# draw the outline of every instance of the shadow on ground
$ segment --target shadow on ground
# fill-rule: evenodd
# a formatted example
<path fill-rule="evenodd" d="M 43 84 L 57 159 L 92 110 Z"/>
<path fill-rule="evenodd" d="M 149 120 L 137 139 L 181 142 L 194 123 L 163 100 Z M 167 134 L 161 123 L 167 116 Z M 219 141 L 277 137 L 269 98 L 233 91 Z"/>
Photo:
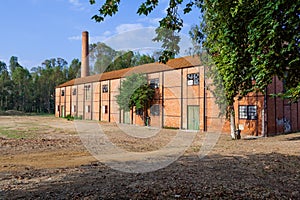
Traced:
<path fill-rule="evenodd" d="M 214 199 L 299 199 L 300 195 L 299 191 L 300 185 L 300 160 L 299 156 L 289 156 L 277 153 L 270 154 L 254 154 L 242 156 L 230 156 L 226 157 L 219 155 L 212 155 L 200 160 L 195 156 L 184 156 L 174 163 L 167 167 L 153 172 L 138 174 L 129 174 L 113 170 L 100 163 L 95 163 L 75 168 L 54 169 L 42 170 L 28 169 L 22 172 L 0 174 L 0 181 L 10 180 L 11 186 L 0 190 L 0 199 L 193 199 L 197 198 Z M 14 184 L 18 185 L 18 189 L 14 189 Z"/>

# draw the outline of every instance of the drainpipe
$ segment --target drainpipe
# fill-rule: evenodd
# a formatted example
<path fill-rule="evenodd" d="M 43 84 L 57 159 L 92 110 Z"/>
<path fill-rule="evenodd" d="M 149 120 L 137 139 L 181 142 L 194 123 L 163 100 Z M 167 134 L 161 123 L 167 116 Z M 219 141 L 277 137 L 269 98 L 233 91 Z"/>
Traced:
<path fill-rule="evenodd" d="M 205 80 L 206 73 L 205 66 L 203 66 L 204 84 L 203 82 L 204 86 L 204 88 L 203 92 L 204 90 L 203 97 L 203 127 L 204 125 L 203 130 L 205 132 L 207 131 L 207 127 L 206 114 L 206 78 Z"/>

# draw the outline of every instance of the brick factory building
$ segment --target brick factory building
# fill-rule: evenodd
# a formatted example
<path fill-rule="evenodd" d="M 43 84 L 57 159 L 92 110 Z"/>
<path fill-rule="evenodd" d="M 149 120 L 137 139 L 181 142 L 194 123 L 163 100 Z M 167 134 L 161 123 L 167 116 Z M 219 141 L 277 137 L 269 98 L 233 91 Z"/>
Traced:
<path fill-rule="evenodd" d="M 153 63 L 105 73 L 89 76 L 88 63 L 88 33 L 83 31 L 82 48 L 82 62 L 81 77 L 57 86 L 55 94 L 55 113 L 56 117 L 64 117 L 68 115 L 74 116 L 86 120 L 92 120 L 141 125 L 145 125 L 145 120 L 139 111 L 134 109 L 129 112 L 125 112 L 119 109 L 116 99 L 122 81 L 129 75 L 135 73 L 142 73 L 146 75 L 149 83 L 156 90 L 155 97 L 149 110 L 150 122 L 150 126 L 157 127 L 165 127 L 192 130 L 209 131 L 217 131 L 230 132 L 229 122 L 219 116 L 219 112 L 218 105 L 215 104 L 215 99 L 206 86 L 210 84 L 210 80 L 205 79 L 205 68 L 201 63 L 199 57 L 184 57 L 169 60 L 166 64 L 158 63 Z M 300 130 L 300 103 L 289 103 L 289 101 L 271 97 L 269 94 L 278 93 L 283 91 L 283 83 L 274 77 L 273 82 L 267 87 L 265 95 L 260 93 L 252 93 L 240 100 L 236 100 L 235 105 L 235 111 L 236 123 L 242 134 L 249 135 L 265 135 L 265 136 L 296 131 Z"/>

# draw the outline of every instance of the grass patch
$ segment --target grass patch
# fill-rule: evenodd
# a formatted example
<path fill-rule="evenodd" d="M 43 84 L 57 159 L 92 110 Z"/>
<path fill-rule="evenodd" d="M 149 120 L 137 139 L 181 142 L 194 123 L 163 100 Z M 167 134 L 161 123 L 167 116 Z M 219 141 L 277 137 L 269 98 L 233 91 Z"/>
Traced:
<path fill-rule="evenodd" d="M 31 128 L 27 130 L 17 129 L 13 129 L 10 127 L 0 127 L 0 136 L 2 136 L 6 138 L 13 139 L 26 139 L 35 137 L 37 135 L 33 132 L 36 131 L 36 128 Z"/>
<path fill-rule="evenodd" d="M 180 127 L 175 127 L 167 126 L 162 127 L 165 129 L 178 130 L 179 128 Z"/>

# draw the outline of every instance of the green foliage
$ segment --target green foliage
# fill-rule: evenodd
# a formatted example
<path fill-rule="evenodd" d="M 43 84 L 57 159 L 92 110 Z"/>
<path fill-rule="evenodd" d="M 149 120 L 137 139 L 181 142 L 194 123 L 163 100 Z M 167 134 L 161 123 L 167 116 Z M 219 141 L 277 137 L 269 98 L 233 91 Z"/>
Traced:
<path fill-rule="evenodd" d="M 73 116 L 70 114 L 69 114 L 65 117 L 63 117 L 69 121 L 73 121 L 75 119 L 74 116 Z"/>
<path fill-rule="evenodd" d="M 100 43 L 100 42 L 96 44 L 91 44 L 89 48 L 90 48 L 90 53 L 89 55 L 91 60 L 95 62 L 94 67 L 94 71 L 96 74 L 101 73 L 102 73 L 105 71 L 110 71 L 107 68 L 118 55 L 118 52 L 113 49 L 105 44 L 106 43 Z"/>
<path fill-rule="evenodd" d="M 191 34 L 195 38 L 197 43 L 204 47 L 212 57 L 213 69 L 219 76 L 215 76 L 217 83 L 223 84 L 225 95 L 225 103 L 230 106 L 234 101 L 234 97 L 246 95 L 249 91 L 264 91 L 265 87 L 271 82 L 273 76 L 277 76 L 281 79 L 286 79 L 287 94 L 285 97 L 299 98 L 298 86 L 300 79 L 300 58 L 299 54 L 300 48 L 300 33 L 300 1 L 296 0 L 261 0 L 257 1 L 249 0 L 231 0 L 227 1 L 213 0 L 195 0 L 187 1 L 181 10 L 177 9 L 185 2 L 182 0 L 170 0 L 166 15 L 160 22 L 155 41 L 161 41 L 165 50 L 160 57 L 160 61 L 165 63 L 169 58 L 174 56 L 178 50 L 176 46 L 181 39 L 176 36 L 183 26 L 183 22 L 180 16 L 181 11 L 185 14 L 189 13 L 193 8 L 199 9 L 203 19 L 198 26 L 194 26 Z M 103 21 L 107 14 L 112 15 L 117 12 L 120 1 L 111 1 L 107 0 L 101 7 L 98 17 Z M 146 0 L 138 9 L 137 13 L 140 15 L 149 15 L 158 5 L 159 1 Z M 96 0 L 91 0 L 90 3 L 95 4 Z"/>
<path fill-rule="evenodd" d="M 28 130 L 16 130 L 12 128 L 14 127 L 0 127 L 0 136 L 3 136 L 10 139 L 24 139 L 33 138 L 35 137 L 35 133 L 34 132 L 35 128 L 32 128 Z"/>
<path fill-rule="evenodd" d="M 93 19 L 98 22 L 99 22 L 103 21 L 106 16 L 112 16 L 118 12 L 118 8 L 120 1 L 121 0 L 106 0 L 105 4 L 99 9 L 99 15 L 95 15 L 91 18 Z M 95 4 L 95 0 L 90 0 L 91 5 L 92 4 Z"/>
<path fill-rule="evenodd" d="M 128 68 L 133 66 L 133 62 L 134 54 L 132 51 L 128 51 L 115 58 L 108 66 L 106 70 L 107 71 L 112 71 L 122 69 Z"/>
<path fill-rule="evenodd" d="M 148 85 L 146 76 L 141 74 L 133 74 L 127 77 L 126 78 L 126 79 L 121 82 L 121 86 L 119 89 L 120 93 L 116 96 L 117 100 L 117 102 L 121 110 L 130 111 L 128 110 L 132 109 L 135 105 L 136 109 L 142 109 L 147 110 L 145 109 L 149 108 L 150 104 L 154 97 L 155 91 Z"/>
<path fill-rule="evenodd" d="M 280 93 L 277 95 L 275 95 L 286 99 L 290 99 L 292 101 L 290 102 L 295 102 L 299 101 L 300 93 L 300 83 L 298 83 L 297 87 L 295 87 L 291 88 L 284 93 Z"/>
<path fill-rule="evenodd" d="M 253 91 L 259 91 L 263 92 L 266 87 L 272 80 L 274 76 L 287 80 L 287 85 L 288 90 L 297 86 L 300 80 L 299 36 L 300 30 L 299 9 L 300 1 L 270 1 L 266 0 L 260 1 L 252 1 L 248 0 L 240 1 L 222 1 L 206 0 L 202 6 L 204 10 L 204 23 L 201 25 L 203 33 L 198 36 L 206 35 L 202 39 L 203 45 L 208 51 L 212 58 L 214 66 L 213 69 L 219 76 L 215 81 L 223 84 L 225 93 L 227 106 L 232 106 L 236 96 L 242 97 Z M 297 96 L 292 97 L 297 98 Z"/>
<path fill-rule="evenodd" d="M 178 43 L 180 42 L 180 38 L 178 35 L 183 26 L 183 21 L 178 12 L 179 8 L 183 2 L 183 0 L 170 0 L 169 5 L 166 11 L 166 16 L 160 20 L 160 26 L 156 30 L 157 36 L 153 41 L 162 42 L 164 50 L 159 58 L 159 61 L 165 63 L 171 58 L 172 58 L 179 52 L 179 48 Z M 113 15 L 117 13 L 119 8 L 120 0 L 107 0 L 100 5 L 99 13 L 92 17 L 96 22 L 100 22 L 104 21 L 105 17 Z M 150 14 L 159 4 L 159 0 L 146 0 L 142 3 L 141 3 L 137 10 L 137 14 L 146 16 Z M 187 2 L 182 12 L 185 14 L 190 12 L 194 6 L 198 5 L 203 0 L 196 0 Z M 96 0 L 90 0 L 90 4 L 96 4 Z"/>
<path fill-rule="evenodd" d="M 98 43 L 96 44 L 91 44 L 90 47 L 90 56 L 91 60 L 95 63 L 94 66 L 94 73 L 98 74 L 100 73 L 117 70 L 131 67 L 149 63 L 152 63 L 156 61 L 154 57 L 152 56 L 146 55 L 142 55 L 138 53 L 134 53 L 133 51 L 117 51 L 108 46 L 104 43 Z"/>
<path fill-rule="evenodd" d="M 54 113 L 55 94 L 54 92 L 56 86 L 62 83 L 75 78 L 79 72 L 81 64 L 78 59 L 74 59 L 68 68 L 67 63 L 63 58 L 52 59 L 48 59 L 43 62 L 41 66 L 32 68 L 30 72 L 18 63 L 18 57 L 12 56 L 10 60 L 9 71 L 8 71 L 5 63 L 0 61 L 0 110 L 12 110 L 21 111 L 27 113 Z"/>

